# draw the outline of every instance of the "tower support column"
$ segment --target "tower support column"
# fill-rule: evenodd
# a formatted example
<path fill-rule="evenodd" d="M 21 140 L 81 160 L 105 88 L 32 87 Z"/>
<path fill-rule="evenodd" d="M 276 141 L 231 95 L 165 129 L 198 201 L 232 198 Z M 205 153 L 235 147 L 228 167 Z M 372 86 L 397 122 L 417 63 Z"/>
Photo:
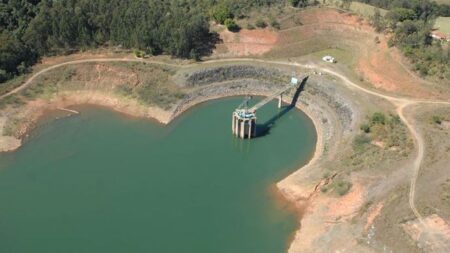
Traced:
<path fill-rule="evenodd" d="M 236 120 L 235 125 L 235 136 L 239 136 L 240 124 L 240 119 L 236 117 L 235 120 Z"/>
<path fill-rule="evenodd" d="M 236 118 L 234 112 L 232 115 L 232 133 L 235 134 L 235 122 Z"/>
<path fill-rule="evenodd" d="M 252 132 L 253 129 L 252 126 L 253 128 L 252 124 L 254 122 L 251 120 L 249 120 L 248 129 L 248 139 L 251 139 L 253 134 L 253 130 Z"/>
<path fill-rule="evenodd" d="M 245 137 L 245 120 L 242 120 L 240 124 L 241 129 L 240 130 L 240 138 L 244 139 Z"/>
<path fill-rule="evenodd" d="M 256 126 L 256 115 L 253 113 L 239 111 L 235 111 L 232 115 L 232 131 L 233 135 L 239 138 L 244 139 L 248 138 L 249 139 L 253 138 L 256 134 L 255 132 Z"/>

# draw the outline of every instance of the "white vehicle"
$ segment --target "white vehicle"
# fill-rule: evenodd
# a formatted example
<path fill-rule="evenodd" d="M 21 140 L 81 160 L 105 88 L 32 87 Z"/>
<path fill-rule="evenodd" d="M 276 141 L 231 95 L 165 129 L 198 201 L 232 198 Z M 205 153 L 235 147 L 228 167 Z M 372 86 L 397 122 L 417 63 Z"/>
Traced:
<path fill-rule="evenodd" d="M 326 55 L 328 56 L 324 56 L 323 59 L 322 57 L 323 61 L 331 63 L 336 63 L 336 61 L 334 57 L 330 56 Z"/>

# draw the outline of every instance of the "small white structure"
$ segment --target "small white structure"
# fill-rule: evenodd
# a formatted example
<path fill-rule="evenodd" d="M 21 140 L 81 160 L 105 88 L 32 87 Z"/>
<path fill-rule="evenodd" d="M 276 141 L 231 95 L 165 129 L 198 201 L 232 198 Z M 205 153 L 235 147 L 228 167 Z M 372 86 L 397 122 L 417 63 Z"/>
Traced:
<path fill-rule="evenodd" d="M 294 77 L 292 77 L 291 80 L 291 85 L 297 85 L 298 83 L 298 79 Z"/>
<path fill-rule="evenodd" d="M 336 63 L 336 61 L 334 57 L 327 55 L 328 56 L 324 56 L 323 59 L 322 57 L 323 61 L 331 63 Z"/>

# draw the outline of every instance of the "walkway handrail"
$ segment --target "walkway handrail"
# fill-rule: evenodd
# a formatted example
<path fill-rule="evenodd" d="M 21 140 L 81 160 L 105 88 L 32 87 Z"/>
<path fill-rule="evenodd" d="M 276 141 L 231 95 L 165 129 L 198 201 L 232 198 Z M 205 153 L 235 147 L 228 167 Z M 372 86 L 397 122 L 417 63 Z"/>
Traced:
<path fill-rule="evenodd" d="M 293 87 L 295 86 L 289 86 L 289 87 L 282 89 L 284 90 L 279 91 L 272 95 L 268 97 L 267 97 L 259 102 L 249 109 L 249 111 L 254 112 L 278 96 L 279 96 L 287 91 Z"/>

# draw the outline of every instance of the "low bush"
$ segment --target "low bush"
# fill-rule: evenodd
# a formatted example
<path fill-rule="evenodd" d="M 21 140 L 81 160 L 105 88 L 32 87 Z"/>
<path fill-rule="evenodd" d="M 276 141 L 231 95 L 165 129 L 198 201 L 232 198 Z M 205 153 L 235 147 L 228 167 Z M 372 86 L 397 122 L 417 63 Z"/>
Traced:
<path fill-rule="evenodd" d="M 255 27 L 261 28 L 265 28 L 267 27 L 267 23 L 262 19 L 258 19 L 255 24 L 257 26 Z"/>
<path fill-rule="evenodd" d="M 442 118 L 439 116 L 435 115 L 433 116 L 432 117 L 432 122 L 439 125 L 442 124 Z"/>
<path fill-rule="evenodd" d="M 271 22 L 271 26 L 276 29 L 278 30 L 282 28 L 281 27 L 280 23 L 276 20 L 272 20 Z"/>
<path fill-rule="evenodd" d="M 339 181 L 337 182 L 336 182 L 334 187 L 338 195 L 343 196 L 348 193 L 348 192 L 351 188 L 352 187 L 352 183 L 347 181 Z"/>
<path fill-rule="evenodd" d="M 144 51 L 135 49 L 136 50 L 133 50 L 134 55 L 139 58 L 143 58 L 145 56 L 145 52 Z"/>
<path fill-rule="evenodd" d="M 360 151 L 364 150 L 364 149 L 367 145 L 371 143 L 371 139 L 368 135 L 364 134 L 359 134 L 361 135 L 357 135 L 353 141 L 353 149 L 356 151 Z"/>
<path fill-rule="evenodd" d="M 225 20 L 224 24 L 228 30 L 232 32 L 236 32 L 239 31 L 240 27 L 238 26 L 234 20 L 229 18 Z"/>
<path fill-rule="evenodd" d="M 324 186 L 319 190 L 324 193 L 331 192 L 335 192 L 337 195 L 342 196 L 346 195 L 348 193 L 352 186 L 352 183 L 347 181 L 343 179 L 338 179 L 329 184 Z"/>
<path fill-rule="evenodd" d="M 379 112 L 375 112 L 370 118 L 370 122 L 371 126 L 379 124 L 384 125 L 385 125 L 386 121 L 386 117 L 383 113 Z"/>
<path fill-rule="evenodd" d="M 255 26 L 249 23 L 248 25 L 247 23 L 247 29 L 250 30 L 254 30 L 255 28 Z"/>
<path fill-rule="evenodd" d="M 367 123 L 363 123 L 360 127 L 361 130 L 365 133 L 370 133 L 370 125 Z"/>

